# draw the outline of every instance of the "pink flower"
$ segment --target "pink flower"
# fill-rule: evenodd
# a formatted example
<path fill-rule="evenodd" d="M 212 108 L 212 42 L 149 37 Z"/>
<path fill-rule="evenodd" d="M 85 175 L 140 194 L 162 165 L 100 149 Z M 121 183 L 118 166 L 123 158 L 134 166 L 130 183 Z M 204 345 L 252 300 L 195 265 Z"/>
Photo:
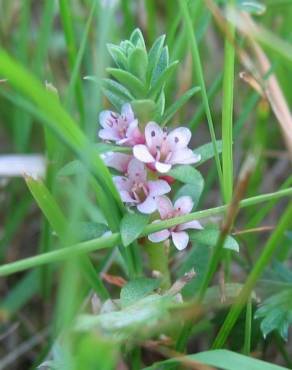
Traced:
<path fill-rule="evenodd" d="M 121 197 L 123 202 L 137 205 L 137 209 L 142 213 L 150 214 L 154 212 L 157 208 L 156 198 L 161 195 L 168 193 L 171 189 L 167 182 L 163 180 L 149 181 L 147 179 L 147 174 L 146 169 L 144 164 L 134 158 L 129 162 L 127 173 L 128 177 L 121 176 L 117 176 L 113 178 Z"/>
<path fill-rule="evenodd" d="M 178 250 L 182 250 L 186 248 L 189 241 L 189 237 L 188 233 L 183 230 L 190 229 L 203 229 L 199 222 L 194 220 L 183 224 L 172 227 L 149 235 L 148 237 L 150 241 L 154 242 L 159 242 L 163 241 L 167 239 L 171 236 L 173 242 L 175 246 Z M 157 208 L 162 220 L 164 220 L 190 213 L 193 207 L 193 202 L 190 196 L 183 196 L 176 200 L 173 207 L 171 200 L 167 196 L 162 196 L 157 199 Z M 158 220 L 153 222 L 159 222 Z"/>
<path fill-rule="evenodd" d="M 193 153 L 187 146 L 191 138 L 191 132 L 188 128 L 182 127 L 177 128 L 168 134 L 162 130 L 160 126 L 154 122 L 150 122 L 146 125 L 145 134 L 146 144 L 139 144 L 134 146 L 133 151 L 134 156 L 141 161 L 148 164 L 159 172 L 162 173 L 166 173 L 171 169 L 172 165 L 179 164 L 192 164 L 197 162 L 200 160 L 200 156 Z"/>
<path fill-rule="evenodd" d="M 98 133 L 99 137 L 104 140 L 108 140 L 113 141 L 120 145 L 125 145 L 132 146 L 136 144 L 140 144 L 145 142 L 144 136 L 143 136 L 138 127 L 138 121 L 135 117 L 130 104 L 127 103 L 122 106 L 122 110 L 121 115 L 115 112 L 109 111 L 102 111 L 99 116 L 100 123 L 102 128 Z"/>
<path fill-rule="evenodd" d="M 128 168 L 129 163 L 133 157 L 133 156 L 128 154 L 116 152 L 108 152 L 103 154 L 102 153 L 102 158 L 106 166 L 113 168 L 123 173 L 126 173 Z"/>

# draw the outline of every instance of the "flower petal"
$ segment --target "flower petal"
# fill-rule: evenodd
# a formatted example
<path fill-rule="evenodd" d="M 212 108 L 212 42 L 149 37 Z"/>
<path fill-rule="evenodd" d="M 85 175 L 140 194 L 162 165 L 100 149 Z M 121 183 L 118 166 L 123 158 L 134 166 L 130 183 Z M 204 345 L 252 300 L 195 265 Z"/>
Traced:
<path fill-rule="evenodd" d="M 149 195 L 154 196 L 164 195 L 165 194 L 171 191 L 171 188 L 167 182 L 163 180 L 157 180 L 155 181 L 148 181 L 147 186 L 148 184 L 149 191 Z"/>
<path fill-rule="evenodd" d="M 163 173 L 167 173 L 171 168 L 172 167 L 171 164 L 164 163 L 160 162 L 155 162 L 155 167 L 158 172 Z"/>
<path fill-rule="evenodd" d="M 129 178 L 133 181 L 137 182 L 137 181 L 141 182 L 145 182 L 146 180 L 147 174 L 144 163 L 143 163 L 135 158 L 133 158 L 129 163 L 128 168 L 128 172 Z"/>
<path fill-rule="evenodd" d="M 127 103 L 122 106 L 121 113 L 124 119 L 128 121 L 129 123 L 133 121 L 134 119 L 134 115 L 131 105 L 128 103 Z"/>
<path fill-rule="evenodd" d="M 120 138 L 117 132 L 117 131 L 114 130 L 110 128 L 105 128 L 107 129 L 103 129 L 99 130 L 98 135 L 101 139 L 105 140 L 118 141 Z"/>
<path fill-rule="evenodd" d="M 182 250 L 186 248 L 188 244 L 189 240 L 189 238 L 188 233 L 184 231 L 179 231 L 181 232 L 171 232 L 172 240 L 175 246 L 178 250 Z"/>
<path fill-rule="evenodd" d="M 99 121 L 101 126 L 106 129 L 112 127 L 112 125 L 110 125 L 111 122 L 119 118 L 119 116 L 117 113 L 107 110 L 103 111 L 99 114 Z"/>
<path fill-rule="evenodd" d="M 157 123 L 153 122 L 150 122 L 146 125 L 145 130 L 145 137 L 147 146 L 151 149 L 152 148 L 156 148 L 157 146 L 161 146 L 163 139 L 164 135 L 163 131 L 159 125 Z"/>
<path fill-rule="evenodd" d="M 121 190 L 120 192 L 119 190 L 120 196 L 123 202 L 130 203 L 137 203 L 137 200 L 133 199 L 128 191 L 124 190 Z"/>
<path fill-rule="evenodd" d="M 174 204 L 174 209 L 178 211 L 181 215 L 190 213 L 192 209 L 194 204 L 192 198 L 189 196 L 183 196 L 179 198 L 178 198 Z"/>
<path fill-rule="evenodd" d="M 191 136 L 191 132 L 188 128 L 184 127 L 179 127 L 170 132 L 167 137 L 167 143 L 172 150 L 176 149 L 181 149 L 187 147 L 188 143 L 190 142 Z"/>
<path fill-rule="evenodd" d="M 150 163 L 155 161 L 155 160 L 149 151 L 146 145 L 140 144 L 133 146 L 133 153 L 136 158 L 141 161 L 145 163 Z"/>
<path fill-rule="evenodd" d="M 106 152 L 102 157 L 106 166 L 113 168 L 119 171 L 124 173 L 127 171 L 128 165 L 132 157 L 133 156 L 124 153 Z"/>
<path fill-rule="evenodd" d="M 183 148 L 185 149 L 179 149 L 173 152 L 173 153 L 170 159 L 169 158 L 169 163 L 174 164 L 191 164 L 199 162 L 201 158 L 201 156 L 194 153 L 193 152 L 192 150 L 188 148 Z"/>
<path fill-rule="evenodd" d="M 188 229 L 197 229 L 199 230 L 204 228 L 202 226 L 198 221 L 194 220 L 193 221 L 187 222 L 183 224 L 177 226 L 176 229 L 176 230 L 180 231 Z"/>
<path fill-rule="evenodd" d="M 119 176 L 115 176 L 114 175 L 113 180 L 116 186 L 119 191 L 125 190 L 126 191 L 130 191 L 132 187 L 132 181 L 130 181 L 127 177 Z"/>
<path fill-rule="evenodd" d="M 171 215 L 173 211 L 173 206 L 171 201 L 168 197 L 164 196 L 160 196 L 162 197 L 157 198 L 157 208 L 162 219 L 164 219 L 170 216 L 172 216 Z"/>
<path fill-rule="evenodd" d="M 137 204 L 137 208 L 141 213 L 150 214 L 157 210 L 157 202 L 155 197 L 149 196 L 145 199 L 146 200 L 138 205 Z"/>
<path fill-rule="evenodd" d="M 165 229 L 155 233 L 148 235 L 148 239 L 153 242 L 156 243 L 166 240 L 170 235 L 170 234 L 169 230 Z"/>

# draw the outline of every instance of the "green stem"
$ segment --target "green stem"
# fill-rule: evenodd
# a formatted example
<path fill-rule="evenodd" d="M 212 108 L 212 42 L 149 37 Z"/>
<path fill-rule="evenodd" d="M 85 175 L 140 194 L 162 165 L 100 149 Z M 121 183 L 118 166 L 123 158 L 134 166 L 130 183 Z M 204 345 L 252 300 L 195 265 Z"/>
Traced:
<path fill-rule="evenodd" d="M 243 353 L 248 356 L 249 356 L 251 348 L 251 344 L 252 326 L 252 301 L 251 297 L 250 297 L 247 303 L 246 308 L 245 324 L 244 343 Z"/>
<path fill-rule="evenodd" d="M 80 243 L 64 248 L 10 263 L 0 266 L 0 276 L 4 276 L 48 263 L 60 261 L 69 257 L 73 257 L 100 249 L 111 248 L 121 243 L 121 238 L 119 233 L 115 233 L 111 235 Z M 145 236 L 157 231 L 158 231 L 193 220 L 200 219 L 222 213 L 227 209 L 228 205 L 226 205 L 196 212 L 171 219 L 150 224 L 146 226 L 141 236 Z M 242 208 L 258 204 L 262 202 L 283 197 L 292 195 L 292 188 L 288 188 L 277 192 L 260 195 L 242 200 L 239 205 Z"/>
<path fill-rule="evenodd" d="M 152 271 L 158 271 L 162 276 L 160 287 L 164 290 L 170 288 L 171 281 L 168 264 L 168 253 L 167 246 L 163 242 L 159 243 L 153 243 L 149 241 L 145 244 L 145 251 L 147 252 L 149 260 L 149 266 Z"/>

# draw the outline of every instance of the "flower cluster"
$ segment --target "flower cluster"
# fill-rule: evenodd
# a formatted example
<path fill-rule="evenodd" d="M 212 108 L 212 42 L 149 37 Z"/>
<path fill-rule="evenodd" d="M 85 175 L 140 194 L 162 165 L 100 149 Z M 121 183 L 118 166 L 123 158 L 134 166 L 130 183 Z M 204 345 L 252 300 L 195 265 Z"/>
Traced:
<path fill-rule="evenodd" d="M 201 159 L 188 146 L 192 135 L 188 128 L 180 127 L 173 130 L 169 133 L 154 122 L 148 122 L 143 130 L 140 126 L 129 103 L 122 106 L 121 114 L 110 111 L 102 111 L 99 116 L 101 128 L 98 133 L 101 139 L 113 142 L 118 145 L 130 147 L 132 154 L 113 152 L 105 153 L 104 158 L 106 165 L 120 172 L 121 176 L 114 176 L 113 180 L 120 194 L 122 201 L 129 206 L 136 206 L 140 213 L 151 214 L 158 211 L 162 220 L 190 213 L 193 207 L 193 201 L 188 195 L 177 199 L 173 206 L 171 201 L 165 194 L 171 193 L 171 185 L 172 179 L 167 174 L 174 165 L 192 164 L 196 163 Z M 182 250 L 187 246 L 189 239 L 188 234 L 183 230 L 191 228 L 200 229 L 201 225 L 195 220 L 178 226 L 149 235 L 149 239 L 154 242 L 164 241 L 170 237 L 177 249 Z"/>

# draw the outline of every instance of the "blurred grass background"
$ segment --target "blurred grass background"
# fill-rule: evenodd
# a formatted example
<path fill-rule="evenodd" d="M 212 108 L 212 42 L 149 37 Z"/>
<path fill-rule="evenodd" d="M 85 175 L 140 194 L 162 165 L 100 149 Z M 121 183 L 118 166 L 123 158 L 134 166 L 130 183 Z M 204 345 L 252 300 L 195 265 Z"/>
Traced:
<path fill-rule="evenodd" d="M 0 5 L 0 37 L 1 49 L 5 49 L 16 61 L 24 66 L 45 85 L 46 81 L 57 88 L 59 100 L 91 142 L 96 142 L 98 111 L 110 106 L 108 101 L 103 97 L 99 86 L 83 78 L 93 74 L 99 79 L 105 76 L 105 68 L 111 63 L 105 43 L 117 43 L 128 38 L 135 27 L 141 28 L 148 48 L 159 35 L 165 34 L 171 61 L 179 59 L 180 63 L 171 81 L 166 87 L 166 104 L 171 104 L 188 89 L 200 83 L 190 46 L 190 34 L 182 19 L 178 1 L 141 0 L 137 1 L 43 0 L 1 0 Z M 125 267 L 124 262 L 134 257 L 128 254 L 123 261 L 117 251 L 107 250 L 94 254 L 91 261 L 82 259 L 1 278 L 0 287 L 1 300 L 0 313 L 1 334 L 0 369 L 32 369 L 43 359 L 60 330 L 67 326 L 90 288 L 107 297 L 109 290 L 113 298 L 118 296 L 117 288 L 94 277 L 96 272 L 109 271 L 113 274 L 126 276 L 138 274 L 142 266 Z M 117 228 L 120 216 L 116 205 L 101 205 L 103 200 L 100 192 L 87 175 L 69 180 L 57 175 L 58 170 L 74 156 L 63 142 L 40 124 L 39 107 L 25 98 L 20 92 L 30 88 L 30 80 L 15 74 L 19 89 L 12 88 L 9 79 L 0 84 L 0 154 L 13 153 L 44 153 L 48 159 L 47 187 L 56 199 L 61 210 L 53 209 L 51 216 L 61 228 L 59 237 L 66 246 L 81 239 L 81 221 L 85 219 L 93 222 L 104 223 L 104 216 L 100 210 L 109 207 L 112 213 L 113 229 Z M 239 73 L 246 68 L 235 55 L 233 137 L 233 162 L 234 178 L 237 177 L 241 163 L 249 151 L 257 150 L 259 158 L 249 184 L 246 197 L 278 190 L 286 180 L 285 186 L 291 185 L 291 163 L 279 125 L 267 101 L 239 78 Z M 59 243 L 49 223 L 41 214 L 22 178 L 8 179 L 0 178 L 0 264 L 6 263 L 57 248 Z M 188 1 L 191 20 L 198 42 L 207 92 L 217 139 L 221 138 L 223 76 L 224 66 L 224 35 L 204 1 Z M 265 13 L 254 17 L 255 21 L 289 44 L 292 38 L 292 2 L 288 0 L 262 0 L 266 8 Z M 170 123 L 189 125 L 193 132 L 193 148 L 211 141 L 201 96 L 197 93 Z M 275 227 L 288 200 L 281 200 L 272 206 L 252 207 L 242 213 L 237 228 L 250 228 L 262 225 Z M 288 104 L 292 101 L 292 63 L 271 45 L 264 46 Z M 212 160 L 201 168 L 207 184 L 199 204 L 202 209 L 218 205 L 222 203 L 215 165 Z M 239 236 L 244 252 L 238 264 L 245 272 L 252 266 L 267 238 L 267 232 Z M 291 343 L 283 343 L 276 335 L 261 344 L 268 359 L 291 365 Z M 216 331 L 222 320 L 219 313 L 212 325 L 206 319 L 197 332 Z M 279 251 L 279 260 L 287 260 L 290 255 L 291 240 L 284 238 Z M 210 338 L 203 340 L 199 334 L 189 345 L 196 351 L 206 349 Z M 85 352 L 96 343 L 87 338 L 79 345 L 88 348 L 79 355 L 86 357 Z M 223 201 L 231 200 L 232 175 Z M 246 40 L 237 32 L 237 44 L 244 48 Z M 100 344 L 100 348 L 112 355 L 111 345 Z M 232 273 L 236 275 L 238 267 L 235 262 Z M 48 112 L 52 103 L 48 100 Z M 68 346 L 73 345 L 67 337 Z M 0 80 L 7 77 L 0 74 Z M 221 7 L 223 0 L 218 2 Z"/>

